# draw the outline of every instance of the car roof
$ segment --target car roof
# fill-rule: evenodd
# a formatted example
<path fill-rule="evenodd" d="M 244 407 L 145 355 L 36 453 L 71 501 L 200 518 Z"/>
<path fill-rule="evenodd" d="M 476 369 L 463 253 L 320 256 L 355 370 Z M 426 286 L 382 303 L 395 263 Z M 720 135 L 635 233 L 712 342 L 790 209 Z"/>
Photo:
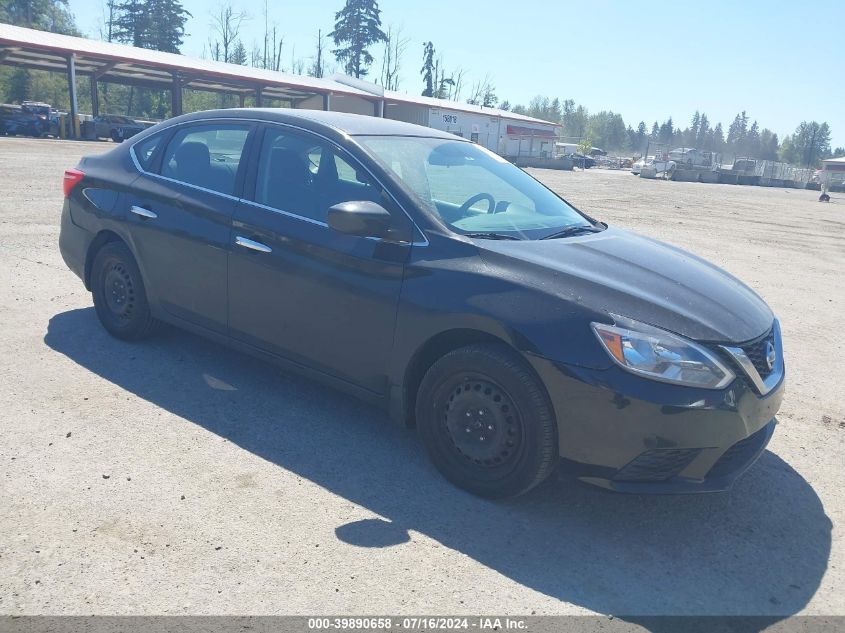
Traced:
<path fill-rule="evenodd" d="M 385 118 L 364 115 L 316 110 L 281 108 L 236 108 L 192 113 L 178 118 L 180 122 L 198 119 L 217 118 L 236 118 L 252 119 L 293 124 L 317 131 L 330 130 L 351 136 L 372 135 L 425 137 L 461 141 L 462 139 L 452 134 L 431 128 Z"/>

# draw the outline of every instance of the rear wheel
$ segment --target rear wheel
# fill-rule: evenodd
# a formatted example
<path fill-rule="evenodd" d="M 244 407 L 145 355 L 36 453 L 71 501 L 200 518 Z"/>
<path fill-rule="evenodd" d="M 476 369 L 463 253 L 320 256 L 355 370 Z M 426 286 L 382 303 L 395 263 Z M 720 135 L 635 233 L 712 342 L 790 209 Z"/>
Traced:
<path fill-rule="evenodd" d="M 91 272 L 91 287 L 96 313 L 104 328 L 115 337 L 125 340 L 139 340 L 147 337 L 152 333 L 157 323 L 151 314 L 139 268 L 128 248 L 121 242 L 110 242 L 101 248 L 94 260 Z"/>
<path fill-rule="evenodd" d="M 430 368 L 423 379 L 417 395 L 416 416 L 419 433 L 436 467 L 452 483 L 477 495 L 493 498 L 515 496 L 526 492 L 547 478 L 558 464 L 556 421 L 545 391 L 523 359 L 503 345 L 475 344 L 448 353 Z"/>

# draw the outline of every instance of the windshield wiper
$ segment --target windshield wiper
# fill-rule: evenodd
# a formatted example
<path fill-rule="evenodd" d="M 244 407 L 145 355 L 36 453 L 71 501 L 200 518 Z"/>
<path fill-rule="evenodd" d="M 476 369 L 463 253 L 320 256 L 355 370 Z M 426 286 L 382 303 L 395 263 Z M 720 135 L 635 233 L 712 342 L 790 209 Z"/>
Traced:
<path fill-rule="evenodd" d="M 463 234 L 467 237 L 480 239 L 501 240 L 521 240 L 522 238 L 512 235 L 500 233 L 490 232 L 472 232 Z"/>
<path fill-rule="evenodd" d="M 596 233 L 601 231 L 604 229 L 591 225 L 571 225 L 539 239 L 544 240 L 562 238 L 576 235 L 584 233 Z"/>

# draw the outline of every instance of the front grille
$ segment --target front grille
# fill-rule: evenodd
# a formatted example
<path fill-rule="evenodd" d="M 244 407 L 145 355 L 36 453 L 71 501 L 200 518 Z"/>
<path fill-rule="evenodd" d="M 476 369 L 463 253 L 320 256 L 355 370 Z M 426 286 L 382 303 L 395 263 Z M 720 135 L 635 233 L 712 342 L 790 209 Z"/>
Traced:
<path fill-rule="evenodd" d="M 745 467 L 748 463 L 760 449 L 766 440 L 768 427 L 764 427 L 748 437 L 736 443 L 727 450 L 712 467 L 707 476 L 710 477 L 719 477 L 733 473 Z"/>
<path fill-rule="evenodd" d="M 751 361 L 761 378 L 765 380 L 771 373 L 773 368 L 769 368 L 766 358 L 766 349 L 768 343 L 775 344 L 774 337 L 774 330 L 770 330 L 766 335 L 741 347 Z"/>
<path fill-rule="evenodd" d="M 653 449 L 642 453 L 624 467 L 614 476 L 614 480 L 621 481 L 662 481 L 672 478 L 684 469 L 700 451 L 700 449 Z"/>

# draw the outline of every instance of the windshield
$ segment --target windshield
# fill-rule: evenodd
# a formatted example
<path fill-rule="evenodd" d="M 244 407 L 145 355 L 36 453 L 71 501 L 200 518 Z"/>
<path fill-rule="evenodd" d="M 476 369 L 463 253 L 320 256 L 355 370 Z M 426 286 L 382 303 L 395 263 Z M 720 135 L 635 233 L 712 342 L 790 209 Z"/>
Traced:
<path fill-rule="evenodd" d="M 569 226 L 592 226 L 585 218 L 553 193 L 527 174 L 497 155 L 473 143 L 430 138 L 387 136 L 365 136 L 357 138 L 374 159 L 398 177 L 416 196 L 422 205 L 442 219 L 451 229 L 462 234 L 485 233 L 502 233 L 525 239 L 538 239 Z"/>

